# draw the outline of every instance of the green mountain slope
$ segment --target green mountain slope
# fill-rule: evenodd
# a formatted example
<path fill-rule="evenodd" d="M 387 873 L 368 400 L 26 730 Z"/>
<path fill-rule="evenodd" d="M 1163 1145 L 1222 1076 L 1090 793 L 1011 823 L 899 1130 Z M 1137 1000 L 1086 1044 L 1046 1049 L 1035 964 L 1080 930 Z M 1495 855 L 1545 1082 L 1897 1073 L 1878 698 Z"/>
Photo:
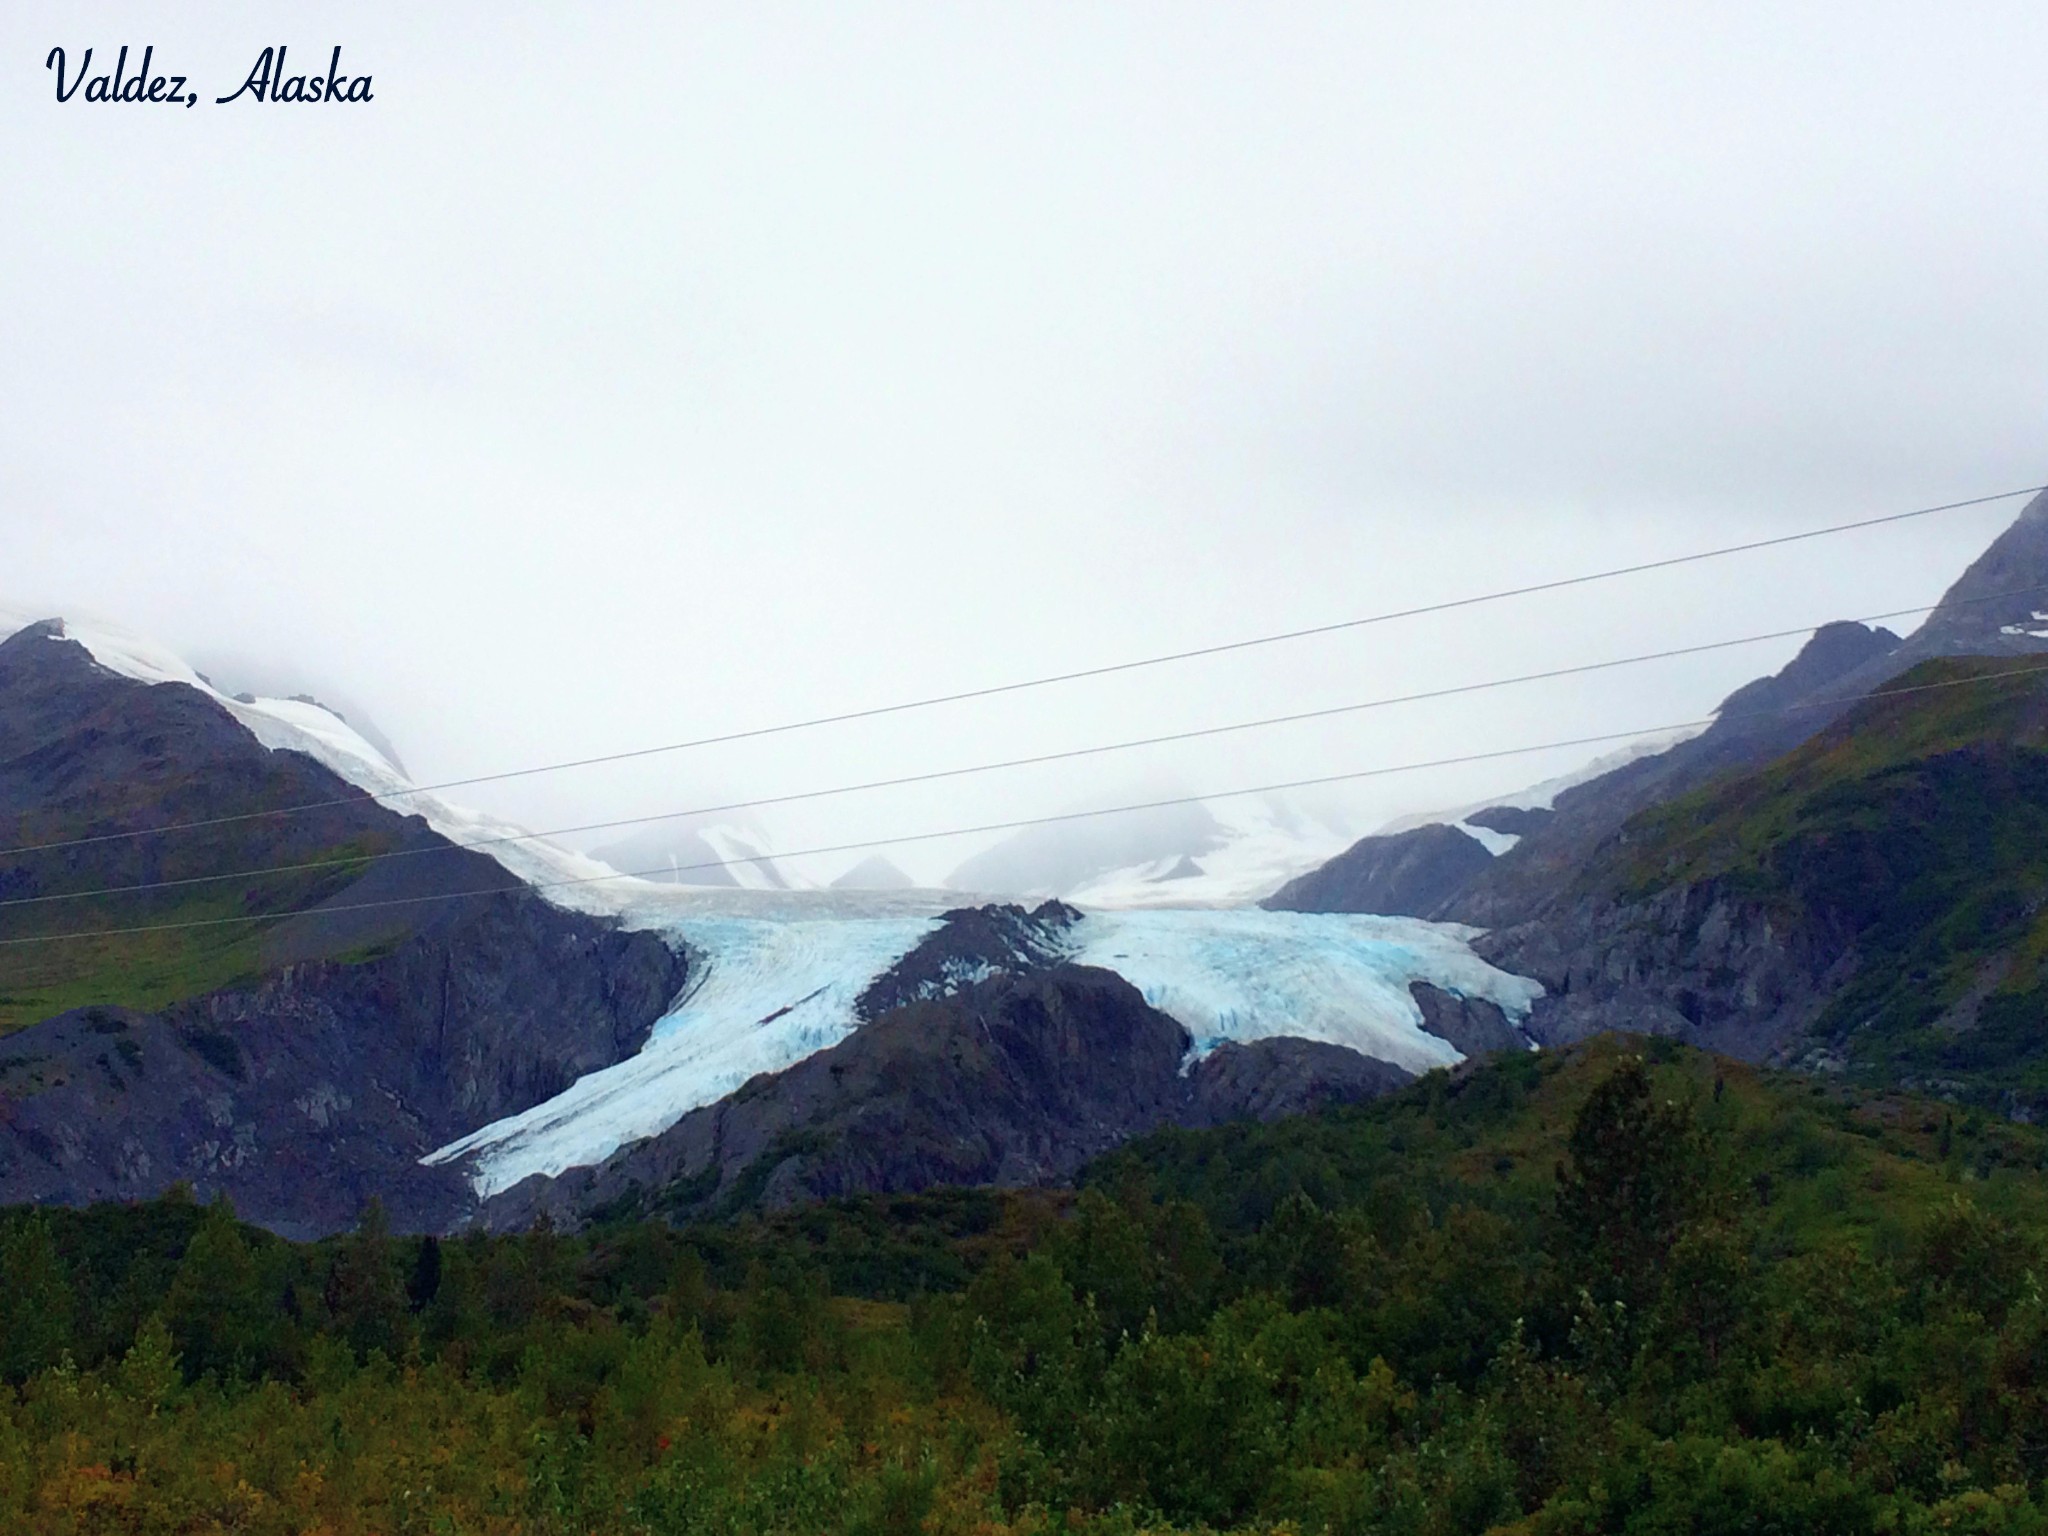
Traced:
<path fill-rule="evenodd" d="M 1554 1045 L 1606 1029 L 1644 1029 L 1744 1057 L 1848 1072 L 1867 1085 L 1915 1087 L 2029 1117 L 2048 1105 L 2048 918 L 2048 670 L 2038 658 L 1943 658 L 1918 665 L 1797 748 L 1763 767 L 1734 772 L 1634 817 L 1590 855 L 1536 919 L 1482 940 L 1487 957 L 1546 985 L 1531 1032 Z"/>
<path fill-rule="evenodd" d="M 1923 691 L 1870 700 L 1829 731 L 1762 770 L 1727 780 L 1645 814 L 1633 822 L 1606 877 L 1626 900 L 1640 901 L 1677 886 L 1712 884 L 1820 943 L 1854 950 L 1856 971 L 1811 1028 L 1866 1076 L 1986 1095 L 2048 1095 L 2048 915 L 2048 678 L 2038 660 L 1959 659 L 1924 663 L 1892 686 Z"/>

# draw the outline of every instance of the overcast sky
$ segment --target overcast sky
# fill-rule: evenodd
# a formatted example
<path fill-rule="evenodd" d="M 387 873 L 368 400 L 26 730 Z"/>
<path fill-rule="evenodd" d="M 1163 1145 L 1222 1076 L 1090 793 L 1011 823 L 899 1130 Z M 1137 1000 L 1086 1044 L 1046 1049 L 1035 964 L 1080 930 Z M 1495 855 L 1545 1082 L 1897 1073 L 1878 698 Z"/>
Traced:
<path fill-rule="evenodd" d="M 38 611 L 96 613 L 157 635 L 230 683 L 331 694 L 374 719 L 424 780 L 644 745 L 1234 638 L 2048 480 L 2048 7 L 2013 5 L 531 5 L 10 4 L 0 37 L 0 597 Z M 1110 740 L 1928 603 L 2013 513 L 2018 502 L 1541 599 L 774 742 L 493 787 L 470 799 L 542 826 Z M 1686 719 L 1791 652 L 1787 642 L 1685 663 L 776 814 L 778 840 L 852 838 L 1105 801 L 1166 783 L 1197 791 Z M 201 92 L 196 110 L 55 103 L 49 49 L 105 63 L 124 41 Z M 219 105 L 270 43 L 375 79 L 371 105 Z M 1363 785 L 1341 801 L 1358 826 L 1571 767 L 1574 753 Z M 909 847 L 903 865 L 936 877 L 970 847 Z"/>

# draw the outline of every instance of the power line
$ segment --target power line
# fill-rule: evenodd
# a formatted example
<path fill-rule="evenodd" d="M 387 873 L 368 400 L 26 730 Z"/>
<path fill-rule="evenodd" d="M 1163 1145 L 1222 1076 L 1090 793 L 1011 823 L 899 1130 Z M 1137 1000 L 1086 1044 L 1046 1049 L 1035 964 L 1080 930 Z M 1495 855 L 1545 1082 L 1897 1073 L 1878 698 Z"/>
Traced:
<path fill-rule="evenodd" d="M 134 894 L 343 867 L 360 868 L 389 860 L 455 852 L 472 852 L 545 839 L 913 785 L 1309 721 L 1399 705 L 1429 701 L 1740 647 L 1811 633 L 1818 626 L 1805 626 L 1466 684 L 1135 739 L 729 803 L 423 847 L 397 849 L 375 854 L 333 857 L 226 872 L 0 900 L 0 909 Z M 1929 603 L 1836 622 L 1868 624 L 1932 610 Z M 1968 601 L 1991 602 L 2048 591 L 2045 584 Z"/>
<path fill-rule="evenodd" d="M 1014 693 L 1341 632 L 1579 586 L 1980 506 L 2048 490 L 2047 484 L 2013 490 L 1536 583 L 1308 627 L 940 695 L 658 745 L 442 781 L 379 793 L 368 792 L 265 810 L 72 839 L 0 849 L 1 857 L 159 835 L 429 793 L 650 757 Z"/>
<path fill-rule="evenodd" d="M 760 859 L 793 859 L 1040 826 L 1230 798 L 1273 793 L 1633 739 L 1713 725 L 1718 720 L 1759 718 L 1842 704 L 1851 706 L 1870 700 L 1905 696 L 1980 683 L 2048 673 L 2048 663 L 1869 693 L 1857 699 L 1808 701 L 1773 709 L 1751 711 L 1510 748 L 1151 801 L 778 852 L 764 850 Z M 475 889 L 308 908 L 298 912 L 244 915 L 0 939 L 0 947 L 281 921 L 297 916 L 325 916 L 495 895 L 581 887 L 619 879 L 641 879 L 725 866 L 722 860 L 688 865 L 667 865 L 646 870 L 534 882 L 520 881 Z"/>

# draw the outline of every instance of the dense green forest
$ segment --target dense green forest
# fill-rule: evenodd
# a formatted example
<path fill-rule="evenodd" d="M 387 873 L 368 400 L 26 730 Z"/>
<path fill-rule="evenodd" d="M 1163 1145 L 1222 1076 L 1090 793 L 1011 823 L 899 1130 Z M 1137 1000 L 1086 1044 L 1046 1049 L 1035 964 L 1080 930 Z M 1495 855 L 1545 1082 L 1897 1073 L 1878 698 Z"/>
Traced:
<path fill-rule="evenodd" d="M 2048 1531 L 2048 1310 L 2038 1282 L 2048 1244 L 2048 1135 L 1939 1104 L 1763 1074 L 1653 1041 L 1608 1040 L 1427 1078 L 1390 1100 L 1298 1120 L 1152 1137 L 1095 1164 L 1077 1193 L 954 1191 L 835 1204 L 680 1230 L 652 1223 L 435 1241 L 392 1237 L 374 1206 L 348 1237 L 294 1246 L 178 1194 L 147 1206 L 7 1212 L 0 1226 L 0 1528 L 12 1532 L 1418 1532 Z"/>

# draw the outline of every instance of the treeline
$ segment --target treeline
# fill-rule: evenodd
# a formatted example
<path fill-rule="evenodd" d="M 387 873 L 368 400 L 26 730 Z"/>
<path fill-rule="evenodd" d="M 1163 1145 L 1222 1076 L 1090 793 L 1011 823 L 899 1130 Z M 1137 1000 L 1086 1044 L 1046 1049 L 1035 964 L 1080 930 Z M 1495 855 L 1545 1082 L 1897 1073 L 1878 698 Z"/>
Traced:
<path fill-rule="evenodd" d="M 1301 1532 L 2048 1531 L 2047 1141 L 2037 1132 L 1902 1098 L 1852 1099 L 1648 1042 L 1600 1044 L 1428 1079 L 1391 1101 L 1280 1124 L 1161 1135 L 1102 1160 L 1077 1195 L 959 1192 L 853 1202 L 680 1231 L 655 1224 L 439 1241 L 392 1237 L 374 1206 L 353 1234 L 317 1245 L 286 1244 L 188 1196 L 137 1207 L 7 1213 L 0 1231 L 0 1529 L 30 1532 L 1006 1532 L 1281 1529 Z"/>

